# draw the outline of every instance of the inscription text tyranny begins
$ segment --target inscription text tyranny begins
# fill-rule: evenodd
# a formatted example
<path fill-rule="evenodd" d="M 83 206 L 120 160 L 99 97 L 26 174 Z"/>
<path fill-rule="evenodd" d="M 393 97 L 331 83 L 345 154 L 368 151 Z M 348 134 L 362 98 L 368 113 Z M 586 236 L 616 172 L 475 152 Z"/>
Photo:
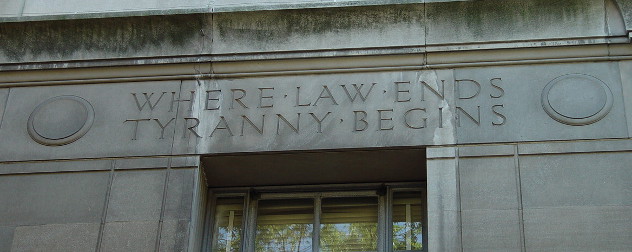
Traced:
<path fill-rule="evenodd" d="M 493 78 L 484 82 L 470 79 L 461 79 L 452 81 L 440 80 L 435 82 L 417 81 L 395 81 L 388 83 L 361 83 L 322 85 L 269 86 L 261 87 L 230 85 L 218 88 L 180 92 L 134 92 L 129 95 L 139 112 L 152 112 L 160 110 L 175 112 L 179 109 L 186 108 L 190 111 L 198 111 L 202 116 L 198 117 L 144 118 L 133 118 L 125 120 L 124 124 L 129 125 L 132 140 L 138 139 L 142 130 L 148 127 L 155 127 L 161 131 L 158 139 L 165 139 L 165 132 L 173 131 L 176 124 L 181 125 L 182 137 L 237 137 L 252 134 L 274 134 L 278 135 L 291 134 L 300 134 L 309 129 L 312 133 L 325 134 L 329 131 L 341 129 L 350 132 L 360 133 L 373 129 L 380 131 L 389 131 L 401 129 L 412 130 L 422 130 L 428 128 L 445 128 L 453 117 L 457 127 L 461 127 L 464 122 L 476 127 L 483 125 L 503 126 L 508 119 L 503 113 L 502 98 L 505 92 L 501 78 Z M 481 115 L 481 104 L 492 104 L 484 107 Z M 450 105 L 449 100 L 456 101 L 456 105 Z M 201 128 L 209 128 L 205 135 Z"/>

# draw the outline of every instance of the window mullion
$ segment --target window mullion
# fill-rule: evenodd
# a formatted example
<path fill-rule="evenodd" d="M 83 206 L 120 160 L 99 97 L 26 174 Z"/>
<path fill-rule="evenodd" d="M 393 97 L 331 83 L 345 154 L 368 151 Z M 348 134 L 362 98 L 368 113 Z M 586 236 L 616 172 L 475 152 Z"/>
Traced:
<path fill-rule="evenodd" d="M 255 252 L 255 237 L 256 229 L 257 207 L 257 201 L 256 197 L 254 197 L 253 193 L 247 193 L 246 198 L 247 206 L 245 216 L 246 218 L 244 222 L 244 230 L 243 228 L 245 234 L 242 243 L 243 251 L 250 252 Z"/>
<path fill-rule="evenodd" d="M 378 219 L 377 242 L 377 249 L 379 252 L 388 251 L 385 248 L 386 241 L 385 237 L 387 233 L 386 222 L 387 216 L 386 197 L 383 195 L 379 195 L 378 198 Z"/>
<path fill-rule="evenodd" d="M 385 210 L 385 218 L 384 227 L 385 231 L 384 235 L 385 243 L 383 247 L 384 251 L 391 251 L 393 250 L 392 246 L 393 242 L 393 226 L 392 224 L 393 220 L 392 216 L 393 210 L 392 206 L 393 202 L 393 192 L 390 187 L 387 187 L 386 199 L 383 207 Z"/>
<path fill-rule="evenodd" d="M 321 196 L 319 193 L 314 199 L 314 222 L 313 226 L 312 247 L 312 251 L 315 252 L 319 252 L 320 250 L 320 234 L 321 210 Z"/>
<path fill-rule="evenodd" d="M 426 252 L 428 251 L 428 217 L 427 192 L 426 190 L 422 190 L 422 212 L 423 210 L 422 216 L 423 220 L 422 233 L 423 239 L 422 237 L 423 245 L 423 251 Z"/>

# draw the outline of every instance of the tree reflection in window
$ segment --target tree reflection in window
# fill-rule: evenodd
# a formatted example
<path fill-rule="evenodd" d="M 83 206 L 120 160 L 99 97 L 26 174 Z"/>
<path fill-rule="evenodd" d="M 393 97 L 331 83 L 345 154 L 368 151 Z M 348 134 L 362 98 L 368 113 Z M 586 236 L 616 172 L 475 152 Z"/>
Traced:
<path fill-rule="evenodd" d="M 258 252 L 276 251 L 281 252 L 303 252 L 312 251 L 312 237 L 314 217 L 314 210 L 313 199 L 292 199 L 290 200 L 261 200 L 258 204 L 258 210 L 256 234 L 255 249 Z"/>
<path fill-rule="evenodd" d="M 320 241 L 321 251 L 377 251 L 377 228 L 378 218 L 377 197 L 364 197 L 362 198 L 326 198 L 322 200 L 321 233 Z"/>
<path fill-rule="evenodd" d="M 243 197 L 236 197 L 234 198 L 218 198 L 216 203 L 215 218 L 215 230 L 213 240 L 213 252 L 236 252 L 240 251 L 242 232 L 243 208 Z"/>
<path fill-rule="evenodd" d="M 393 197 L 392 219 L 393 249 L 395 251 L 422 251 L 423 247 L 422 200 L 422 196 L 421 192 L 394 192 Z"/>
<path fill-rule="evenodd" d="M 424 243 L 425 208 L 424 202 L 425 196 L 423 190 L 399 189 L 388 191 L 384 197 L 376 195 L 364 194 L 359 195 L 353 192 L 346 192 L 325 196 L 320 193 L 306 193 L 297 197 L 293 195 L 279 196 L 272 194 L 264 195 L 270 198 L 256 199 L 244 203 L 244 197 L 219 197 L 216 201 L 213 230 L 212 251 L 217 252 L 239 251 L 243 249 L 247 251 L 266 252 L 307 252 L 316 251 L 331 252 L 406 251 L 422 251 L 426 248 Z M 244 204 L 249 205 L 248 209 L 256 210 L 247 213 L 248 217 L 244 217 Z M 383 247 L 378 248 L 378 240 L 390 242 Z M 246 219 L 253 221 L 243 224 Z M 388 201 L 390 205 L 381 205 Z M 378 223 L 383 225 L 378 229 Z M 244 234 L 244 228 L 249 231 Z M 384 214 L 391 213 L 390 217 Z M 385 225 L 391 220 L 390 225 Z"/>

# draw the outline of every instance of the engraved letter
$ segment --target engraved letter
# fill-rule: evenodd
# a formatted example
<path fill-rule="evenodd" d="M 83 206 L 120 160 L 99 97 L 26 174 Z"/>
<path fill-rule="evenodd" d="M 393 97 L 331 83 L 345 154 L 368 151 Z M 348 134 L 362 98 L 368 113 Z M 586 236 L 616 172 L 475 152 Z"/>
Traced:
<path fill-rule="evenodd" d="M 421 126 L 414 126 L 410 124 L 409 120 L 408 115 L 414 111 L 423 111 L 425 114 L 426 110 L 425 108 L 414 108 L 405 112 L 404 116 L 404 120 L 405 124 L 408 128 L 415 129 L 420 129 L 425 128 L 427 123 L 427 119 L 426 117 L 422 117 L 422 121 Z"/>
<path fill-rule="evenodd" d="M 477 82 L 473 80 L 465 79 L 461 80 L 457 80 L 455 81 L 455 85 L 457 92 L 458 95 L 457 95 L 459 99 L 471 99 L 479 95 L 481 91 L 481 85 Z M 469 96 L 463 97 L 461 93 L 461 87 L 458 85 L 462 83 L 460 82 L 471 83 L 475 85 L 476 91 L 474 94 Z"/>
<path fill-rule="evenodd" d="M 379 130 L 393 130 L 394 126 L 392 125 L 389 127 L 385 128 L 382 123 L 384 122 L 382 121 L 391 121 L 392 123 L 392 116 L 390 116 L 386 118 L 384 116 L 382 113 L 385 112 L 393 112 L 393 109 L 390 109 L 386 110 L 377 110 L 379 116 L 378 127 L 379 125 Z"/>
<path fill-rule="evenodd" d="M 355 90 L 355 92 L 353 96 L 352 97 L 350 93 L 347 89 L 345 85 L 340 85 L 344 90 L 346 94 L 351 101 L 352 102 L 354 102 L 358 95 L 363 102 L 367 99 L 373 88 L 377 83 L 372 83 L 372 84 L 368 91 L 367 91 L 365 95 L 363 94 L 362 94 L 361 90 L 364 85 L 365 84 L 360 84 L 360 87 L 357 86 L 357 84 L 352 84 Z"/>
<path fill-rule="evenodd" d="M 494 126 L 497 126 L 504 125 L 507 118 L 500 112 L 495 109 L 498 108 L 504 108 L 504 106 L 502 105 L 493 105 L 492 108 L 492 112 L 501 119 L 501 122 L 497 123 L 496 122 L 492 122 L 493 127 Z"/>
<path fill-rule="evenodd" d="M 310 106 L 311 104 L 309 102 L 305 104 L 301 104 L 300 101 L 300 86 L 295 88 L 297 88 L 296 102 L 296 106 Z"/>
<path fill-rule="evenodd" d="M 259 108 L 268 108 L 273 107 L 273 97 L 272 95 L 266 96 L 264 96 L 264 90 L 274 90 L 274 88 L 259 88 L 260 92 L 259 101 Z M 270 99 L 270 103 L 271 104 L 263 105 L 263 100 L 265 99 Z"/>
<path fill-rule="evenodd" d="M 315 101 L 313 106 L 317 106 L 317 102 L 322 98 L 326 98 L 331 99 L 333 105 L 338 105 L 338 104 L 334 98 L 331 92 L 327 86 L 328 85 L 323 85 L 323 89 L 320 94 L 317 100 Z M 326 91 L 327 95 L 323 96 L 323 95 Z"/>
<path fill-rule="evenodd" d="M 154 119 L 158 125 L 161 129 L 161 135 L 159 139 L 164 139 L 164 133 L 165 129 L 171 122 L 175 120 L 175 118 L 171 118 L 165 125 L 162 124 L 159 119 Z"/>
<path fill-rule="evenodd" d="M 406 89 L 407 90 L 401 90 L 400 88 L 400 84 L 410 84 L 410 81 L 405 81 L 407 82 L 394 82 L 396 86 L 396 102 L 407 102 L 411 100 L 410 96 L 409 98 L 404 100 L 400 99 L 400 93 L 410 93 L 410 90 Z"/>
<path fill-rule="evenodd" d="M 327 114 L 321 119 L 320 119 L 313 113 L 309 113 L 312 117 L 318 124 L 318 129 L 317 133 L 322 133 L 322 123 L 327 117 L 332 112 L 327 112 Z"/>
<path fill-rule="evenodd" d="M 135 122 L 134 127 L 134 132 L 132 137 L 131 140 L 137 140 L 137 136 L 139 123 L 141 121 L 149 121 L 152 119 L 127 119 L 129 120 L 125 120 L 124 123 L 129 122 Z"/>
<path fill-rule="evenodd" d="M 480 126 L 480 106 L 477 106 L 477 110 L 478 114 L 477 119 L 476 119 L 460 107 L 456 107 L 456 118 L 457 124 L 460 128 L 461 125 L 460 120 L 460 113 L 458 112 L 461 112 L 473 121 L 476 125 Z"/>
<path fill-rule="evenodd" d="M 184 118 L 185 120 L 185 127 L 184 131 L 183 138 L 187 138 L 188 134 L 187 135 L 187 130 L 193 133 L 196 137 L 201 138 L 201 137 L 195 130 L 195 128 L 197 128 L 200 122 L 199 119 L 195 118 Z M 195 121 L 195 124 L 193 126 L 187 127 L 189 119 Z"/>
<path fill-rule="evenodd" d="M 172 96 L 171 103 L 170 107 L 169 112 L 172 112 L 173 110 L 174 104 L 176 104 L 176 102 L 181 102 L 185 101 L 189 102 L 189 107 L 188 111 L 191 111 L 193 107 L 193 103 L 194 99 L 195 91 L 190 91 L 190 99 L 186 100 L 184 99 L 180 99 L 181 94 L 179 94 L 179 98 L 177 99 L 175 99 L 176 92 L 172 92 Z"/>
<path fill-rule="evenodd" d="M 259 134 L 263 134 L 264 132 L 265 115 L 262 115 L 261 126 L 261 128 L 257 127 L 246 115 L 242 115 L 242 123 L 241 132 L 241 136 L 244 136 L 244 131 L 245 123 L 248 122 Z"/>
<path fill-rule="evenodd" d="M 429 90 L 442 100 L 444 100 L 445 94 L 445 80 L 441 80 L 441 86 L 440 93 L 424 81 L 421 81 L 422 86 L 421 93 L 421 101 L 425 101 L 425 94 L 424 90 L 427 89 Z"/>
<path fill-rule="evenodd" d="M 234 136 L 231 129 L 230 129 L 228 124 L 224 117 L 225 116 L 220 116 L 220 120 L 217 125 L 212 132 L 210 136 L 211 138 L 217 129 L 223 129 L 228 130 L 228 134 L 229 132 L 230 136 Z M 223 126 L 220 126 L 221 125 Z"/>
<path fill-rule="evenodd" d="M 206 90 L 206 95 L 205 110 L 218 110 L 220 107 L 219 101 L 220 101 L 221 90 L 208 90 L 207 92 Z M 209 101 L 217 101 L 216 106 L 212 107 L 210 107 Z M 216 97 L 212 98 L 211 97 L 211 93 L 218 93 Z"/>
<path fill-rule="evenodd" d="M 490 83 L 492 87 L 499 91 L 499 94 L 497 95 L 490 94 L 490 97 L 493 98 L 499 98 L 503 96 L 504 94 L 504 89 L 499 85 L 502 83 L 502 79 L 500 78 L 494 78 L 490 80 Z M 494 82 L 497 81 L 496 83 Z"/>
<path fill-rule="evenodd" d="M 280 127 L 280 122 L 281 120 L 285 122 L 285 124 L 291 128 L 294 132 L 298 134 L 299 133 L 300 125 L 300 114 L 302 113 L 297 113 L 297 119 L 296 126 L 292 125 L 285 117 L 280 114 L 277 114 L 277 134 L 280 135 L 279 131 Z"/>
<path fill-rule="evenodd" d="M 438 114 L 439 120 L 439 128 L 443 128 L 443 107 L 440 107 L 439 110 L 439 116 Z"/>
<path fill-rule="evenodd" d="M 233 109 L 234 107 L 234 101 L 235 101 L 240 104 L 243 108 L 249 108 L 240 100 L 246 96 L 246 91 L 243 89 L 231 89 L 232 93 L 231 107 L 229 108 Z M 236 97 L 235 93 L 238 92 L 242 94 L 240 95 L 242 96 Z"/>
<path fill-rule="evenodd" d="M 144 95 L 145 101 L 141 106 L 140 103 L 137 97 L 137 94 L 135 93 L 131 93 L 134 98 L 134 99 L 139 110 L 140 111 L 142 111 L 145 106 L 147 104 L 152 112 L 153 110 L 164 95 L 167 92 L 162 92 L 159 98 L 152 104 L 151 101 L 151 97 L 155 94 L 153 93 L 152 93 L 148 95 L 148 93 L 141 93 Z"/>
<path fill-rule="evenodd" d="M 366 121 L 367 113 L 364 111 L 353 111 L 354 113 L 355 118 L 354 123 L 354 131 L 363 131 L 367 129 L 368 127 L 368 122 Z M 359 128 L 358 122 L 362 122 L 364 124 L 362 128 Z M 358 114 L 362 114 L 362 116 L 363 117 L 359 118 Z"/>

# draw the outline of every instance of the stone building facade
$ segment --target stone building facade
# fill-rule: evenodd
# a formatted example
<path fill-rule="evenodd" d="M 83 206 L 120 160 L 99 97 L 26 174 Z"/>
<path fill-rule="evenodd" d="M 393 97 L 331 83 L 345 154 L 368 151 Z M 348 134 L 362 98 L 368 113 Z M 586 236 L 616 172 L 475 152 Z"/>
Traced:
<path fill-rule="evenodd" d="M 328 223 L 340 224 L 365 211 L 345 212 L 343 203 L 374 207 L 370 217 L 356 221 L 374 223 L 370 251 L 632 251 L 632 31 L 632 0 L 480 0 L 476 1 L 422 0 L 357 1 L 163 0 L 130 1 L 8 0 L 0 3 L 0 251 L 275 251 L 281 247 L 261 247 L 261 224 L 280 216 L 267 219 L 262 209 L 279 209 L 308 198 L 307 242 L 311 251 L 333 251 L 325 239 Z M 402 203 L 404 235 L 397 237 L 399 191 L 420 192 L 417 203 Z M 348 216 L 330 220 L 330 208 Z M 223 211 L 232 203 L 240 209 Z"/>

